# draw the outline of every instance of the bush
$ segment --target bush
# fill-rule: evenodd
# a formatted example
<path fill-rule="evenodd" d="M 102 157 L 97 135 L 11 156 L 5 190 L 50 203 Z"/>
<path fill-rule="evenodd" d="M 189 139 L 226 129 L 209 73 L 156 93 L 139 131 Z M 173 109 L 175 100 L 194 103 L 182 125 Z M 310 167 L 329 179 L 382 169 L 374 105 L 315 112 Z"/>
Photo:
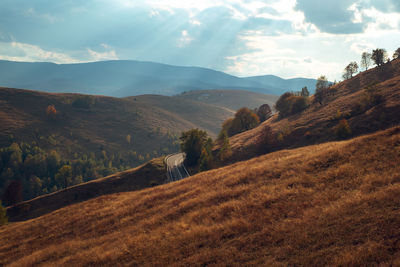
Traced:
<path fill-rule="evenodd" d="M 272 115 L 272 111 L 269 105 L 268 104 L 264 104 L 255 110 L 256 113 L 259 118 L 260 122 L 263 122 L 270 118 Z"/>
<path fill-rule="evenodd" d="M 230 136 L 249 130 L 254 128 L 260 124 L 260 121 L 258 117 L 254 112 L 249 109 L 244 107 L 244 108 L 239 109 L 236 113 L 234 118 L 227 119 L 222 125 L 222 129 L 219 136 L 221 136 L 222 132 L 224 131 Z"/>
<path fill-rule="evenodd" d="M 335 128 L 335 133 L 337 138 L 340 139 L 344 139 L 350 136 L 352 132 L 347 120 L 346 119 L 342 119 L 339 123 Z"/>
<path fill-rule="evenodd" d="M 308 98 L 304 96 L 298 96 L 290 92 L 286 92 L 279 98 L 275 105 L 275 110 L 279 111 L 279 115 L 281 118 L 289 116 L 294 114 L 299 113 L 304 110 L 308 107 Z"/>

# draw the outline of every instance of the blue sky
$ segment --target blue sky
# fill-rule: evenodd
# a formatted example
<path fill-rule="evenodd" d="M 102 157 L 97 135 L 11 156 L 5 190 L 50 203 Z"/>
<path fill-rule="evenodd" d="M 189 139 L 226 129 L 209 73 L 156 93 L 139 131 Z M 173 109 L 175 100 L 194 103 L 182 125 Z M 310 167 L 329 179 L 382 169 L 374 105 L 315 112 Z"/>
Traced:
<path fill-rule="evenodd" d="M 333 1 L 311 0 L 260 1 L 254 0 L 88 0 L 0 0 L 0 59 L 23 61 L 43 61 L 59 63 L 70 63 L 117 59 L 128 59 L 158 62 L 175 65 L 208 67 L 239 76 L 274 74 L 285 78 L 298 77 L 316 78 L 323 73 L 331 80 L 340 79 L 344 67 L 351 61 L 358 61 L 362 52 L 378 47 L 386 48 L 390 56 L 400 45 L 400 0 L 337 0 Z"/>

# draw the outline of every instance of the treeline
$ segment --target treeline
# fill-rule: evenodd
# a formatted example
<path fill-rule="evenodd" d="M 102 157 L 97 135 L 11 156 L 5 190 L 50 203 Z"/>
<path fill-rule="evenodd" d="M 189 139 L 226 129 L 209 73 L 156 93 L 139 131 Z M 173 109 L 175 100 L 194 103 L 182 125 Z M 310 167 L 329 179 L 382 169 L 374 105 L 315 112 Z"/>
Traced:
<path fill-rule="evenodd" d="M 0 191 L 3 204 L 7 205 L 11 205 L 20 201 L 30 199 L 40 195 L 50 193 L 74 185 L 94 179 L 102 177 L 137 166 L 155 157 L 159 157 L 170 152 L 167 148 L 142 155 L 133 150 L 123 153 L 112 153 L 102 149 L 99 154 L 91 153 L 78 155 L 76 152 L 72 159 L 64 159 L 57 150 L 46 151 L 38 146 L 35 142 L 30 144 L 22 142 L 20 143 L 13 143 L 8 147 L 0 148 Z"/>

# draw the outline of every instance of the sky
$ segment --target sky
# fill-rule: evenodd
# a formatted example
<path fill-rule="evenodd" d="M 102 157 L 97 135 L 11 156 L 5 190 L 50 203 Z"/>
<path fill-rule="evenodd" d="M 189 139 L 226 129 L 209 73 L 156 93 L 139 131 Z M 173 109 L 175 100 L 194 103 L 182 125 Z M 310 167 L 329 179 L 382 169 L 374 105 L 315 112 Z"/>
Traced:
<path fill-rule="evenodd" d="M 386 48 L 390 57 L 400 45 L 400 0 L 394 0 L 263 0 L 61 0 L 0 0 L 0 59 L 17 61 L 67 63 L 90 62 L 104 60 L 131 60 L 150 61 L 183 66 L 196 66 L 210 68 L 241 77 L 272 74 L 285 78 L 301 77 L 314 78 L 325 75 L 331 80 L 340 80 L 344 67 L 351 61 L 360 61 L 362 51 L 370 52 L 375 48 Z"/>

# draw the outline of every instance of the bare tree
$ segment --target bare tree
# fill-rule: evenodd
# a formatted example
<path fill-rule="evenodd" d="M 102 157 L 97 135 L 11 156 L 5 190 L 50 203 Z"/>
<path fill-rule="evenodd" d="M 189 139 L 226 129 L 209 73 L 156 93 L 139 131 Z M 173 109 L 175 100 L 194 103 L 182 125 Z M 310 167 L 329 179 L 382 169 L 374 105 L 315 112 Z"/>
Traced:
<path fill-rule="evenodd" d="M 382 49 L 378 48 L 374 50 L 373 49 L 372 55 L 371 57 L 374 62 L 378 67 L 384 64 L 387 58 L 387 53 L 385 49 Z"/>
<path fill-rule="evenodd" d="M 371 54 L 367 52 L 363 52 L 361 58 L 361 67 L 365 69 L 365 70 L 369 70 L 368 69 L 371 64 Z"/>

